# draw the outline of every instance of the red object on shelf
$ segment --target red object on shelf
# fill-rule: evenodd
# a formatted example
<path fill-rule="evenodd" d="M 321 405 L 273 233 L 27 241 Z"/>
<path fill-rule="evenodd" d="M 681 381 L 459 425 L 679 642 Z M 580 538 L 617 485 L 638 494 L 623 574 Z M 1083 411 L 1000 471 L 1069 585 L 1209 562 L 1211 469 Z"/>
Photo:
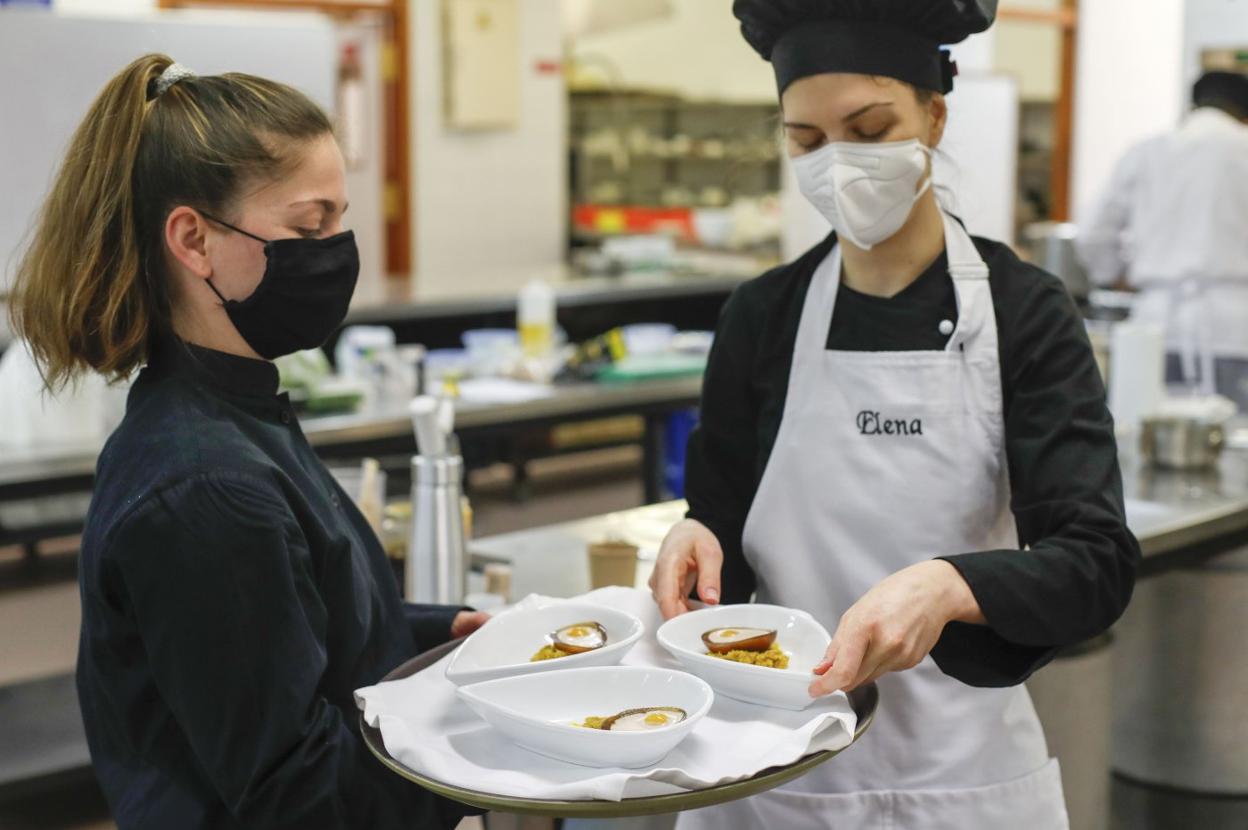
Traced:
<path fill-rule="evenodd" d="M 692 209 L 639 206 L 622 206 L 583 204 L 573 206 L 573 224 L 576 229 L 603 235 L 665 233 L 671 233 L 687 240 L 693 240 L 695 236 L 693 226 Z"/>

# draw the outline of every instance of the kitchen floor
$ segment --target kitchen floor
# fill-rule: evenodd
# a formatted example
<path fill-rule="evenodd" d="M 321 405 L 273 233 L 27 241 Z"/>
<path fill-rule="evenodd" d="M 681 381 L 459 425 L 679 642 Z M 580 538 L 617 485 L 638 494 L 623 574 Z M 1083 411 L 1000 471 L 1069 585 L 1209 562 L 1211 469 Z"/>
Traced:
<path fill-rule="evenodd" d="M 48 554 L 35 564 L 24 562 L 19 550 L 0 548 L 0 686 L 73 671 L 79 614 L 73 539 L 48 546 Z M 473 485 L 476 534 L 491 535 L 629 508 L 642 502 L 638 454 L 631 450 L 614 450 L 581 457 L 570 456 L 533 464 L 531 498 L 520 504 L 511 499 L 507 473 L 501 469 L 474 474 Z M 1116 779 L 1113 786 L 1113 820 L 1108 830 L 1240 830 L 1248 826 L 1248 799 L 1198 798 L 1136 786 Z M 0 830 L 114 830 L 105 801 L 88 770 L 65 777 L 37 792 L 17 793 L 0 791 Z M 460 826 L 464 830 L 481 825 L 475 821 Z M 537 828 L 542 822 L 524 822 L 523 826 Z"/>

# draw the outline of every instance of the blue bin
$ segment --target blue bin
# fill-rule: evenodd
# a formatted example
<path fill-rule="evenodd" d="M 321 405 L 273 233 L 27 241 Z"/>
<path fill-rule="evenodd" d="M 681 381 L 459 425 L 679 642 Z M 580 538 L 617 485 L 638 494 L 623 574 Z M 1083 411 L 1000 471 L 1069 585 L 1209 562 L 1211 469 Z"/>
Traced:
<path fill-rule="evenodd" d="M 698 409 L 693 408 L 675 412 L 668 416 L 664 432 L 664 485 L 671 498 L 683 498 L 685 491 L 685 473 L 687 446 L 690 434 L 698 421 Z"/>

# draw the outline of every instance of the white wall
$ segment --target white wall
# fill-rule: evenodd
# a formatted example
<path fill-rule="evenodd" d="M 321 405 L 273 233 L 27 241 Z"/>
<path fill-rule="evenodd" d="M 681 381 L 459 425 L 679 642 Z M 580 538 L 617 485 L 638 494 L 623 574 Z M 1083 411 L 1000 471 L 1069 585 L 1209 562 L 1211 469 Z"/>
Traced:
<path fill-rule="evenodd" d="M 678 92 L 690 98 L 753 102 L 770 102 L 776 99 L 774 75 L 769 64 L 763 61 L 741 37 L 738 22 L 732 14 L 730 0 L 671 0 L 671 15 L 611 31 L 577 37 L 572 47 L 574 56 L 586 64 L 585 73 L 602 80 L 606 73 L 598 68 L 598 61 L 613 68 L 617 85 L 625 87 Z"/>
<path fill-rule="evenodd" d="M 257 15 L 187 15 L 134 11 L 127 15 L 101 17 L 53 14 L 43 11 L 0 9 L 0 76 L 13 82 L 0 84 L 0 185 L 0 288 L 5 284 L 30 231 L 71 135 L 104 82 L 141 53 L 164 51 L 204 74 L 232 71 L 250 72 L 295 85 L 324 107 L 332 107 L 334 32 L 326 18 L 307 14 Z M 45 65 L 59 67 L 58 71 L 40 73 L 34 68 Z"/>
<path fill-rule="evenodd" d="M 108 15 L 124 16 L 132 15 L 157 9 L 157 0 L 53 0 L 52 6 L 57 12 L 73 14 Z"/>
<path fill-rule="evenodd" d="M 521 104 L 517 127 L 468 133 L 447 128 L 443 112 L 440 0 L 417 0 L 411 4 L 411 132 L 413 163 L 412 197 L 416 292 L 422 297 L 479 292 L 482 286 L 470 284 L 471 275 L 506 271 L 513 274 L 494 287 L 501 291 L 516 289 L 525 281 L 525 267 L 546 267 L 563 260 L 567 225 L 567 103 L 562 75 L 541 72 L 536 67 L 537 62 L 561 60 L 560 4 L 551 0 L 519 0 Z"/>
<path fill-rule="evenodd" d="M 283 25 L 314 25 L 329 30 L 327 20 L 311 13 L 280 13 L 210 10 L 159 12 L 156 0 L 54 0 L 53 9 L 70 26 L 90 25 L 91 19 L 101 19 L 99 31 L 106 35 L 121 20 L 152 21 L 146 48 L 161 49 L 200 72 L 235 71 L 256 71 L 261 59 L 249 48 L 234 44 L 211 44 L 211 57 L 205 62 L 175 47 L 176 40 L 161 42 L 159 21 L 189 23 L 206 26 L 205 32 L 216 32 L 215 25 L 236 25 L 241 30 L 256 27 L 267 29 Z M 347 186 L 352 205 L 347 221 L 356 234 L 362 262 L 361 282 L 382 281 L 385 271 L 383 213 L 382 135 L 379 68 L 380 27 L 361 23 L 335 26 L 333 30 L 339 43 L 350 41 L 360 45 L 371 123 L 370 128 L 370 150 L 362 167 L 347 170 Z M 290 83 L 310 95 L 333 116 L 332 82 L 336 47 L 330 47 L 313 73 L 302 72 L 301 67 L 272 77 Z M 87 90 L 92 96 L 109 75 L 100 75 L 97 87 Z M 79 117 L 87 110 L 84 102 L 74 113 Z M 124 66 L 125 60 L 106 71 L 115 71 Z M 54 40 L 46 48 L 55 49 Z M 127 53 L 127 60 L 138 55 Z M 61 60 L 54 52 L 49 57 Z M 72 107 L 81 103 L 75 98 Z"/>
<path fill-rule="evenodd" d="M 1201 52 L 1206 48 L 1248 47 L 1248 3 L 1243 0 L 1186 0 L 1183 65 L 1185 90 L 1195 81 L 1201 72 Z"/>
<path fill-rule="evenodd" d="M 1140 0 L 1085 0 L 1081 3 L 1078 35 L 1073 147 L 1072 206 L 1077 221 L 1098 197 L 1119 158 L 1133 144 L 1149 136 L 1176 127 L 1184 110 L 1185 76 L 1183 69 L 1183 0 L 1148 0 L 1146 12 Z"/>

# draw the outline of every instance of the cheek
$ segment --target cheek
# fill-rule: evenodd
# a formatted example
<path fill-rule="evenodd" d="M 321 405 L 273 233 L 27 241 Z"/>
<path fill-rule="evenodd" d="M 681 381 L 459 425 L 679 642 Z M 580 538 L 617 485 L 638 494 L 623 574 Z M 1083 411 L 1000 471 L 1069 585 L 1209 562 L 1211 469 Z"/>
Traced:
<path fill-rule="evenodd" d="M 246 246 L 238 245 L 221 252 L 221 257 L 214 257 L 213 270 L 213 279 L 218 288 L 227 298 L 241 300 L 252 294 L 264 275 L 266 259 L 259 243 Z"/>

